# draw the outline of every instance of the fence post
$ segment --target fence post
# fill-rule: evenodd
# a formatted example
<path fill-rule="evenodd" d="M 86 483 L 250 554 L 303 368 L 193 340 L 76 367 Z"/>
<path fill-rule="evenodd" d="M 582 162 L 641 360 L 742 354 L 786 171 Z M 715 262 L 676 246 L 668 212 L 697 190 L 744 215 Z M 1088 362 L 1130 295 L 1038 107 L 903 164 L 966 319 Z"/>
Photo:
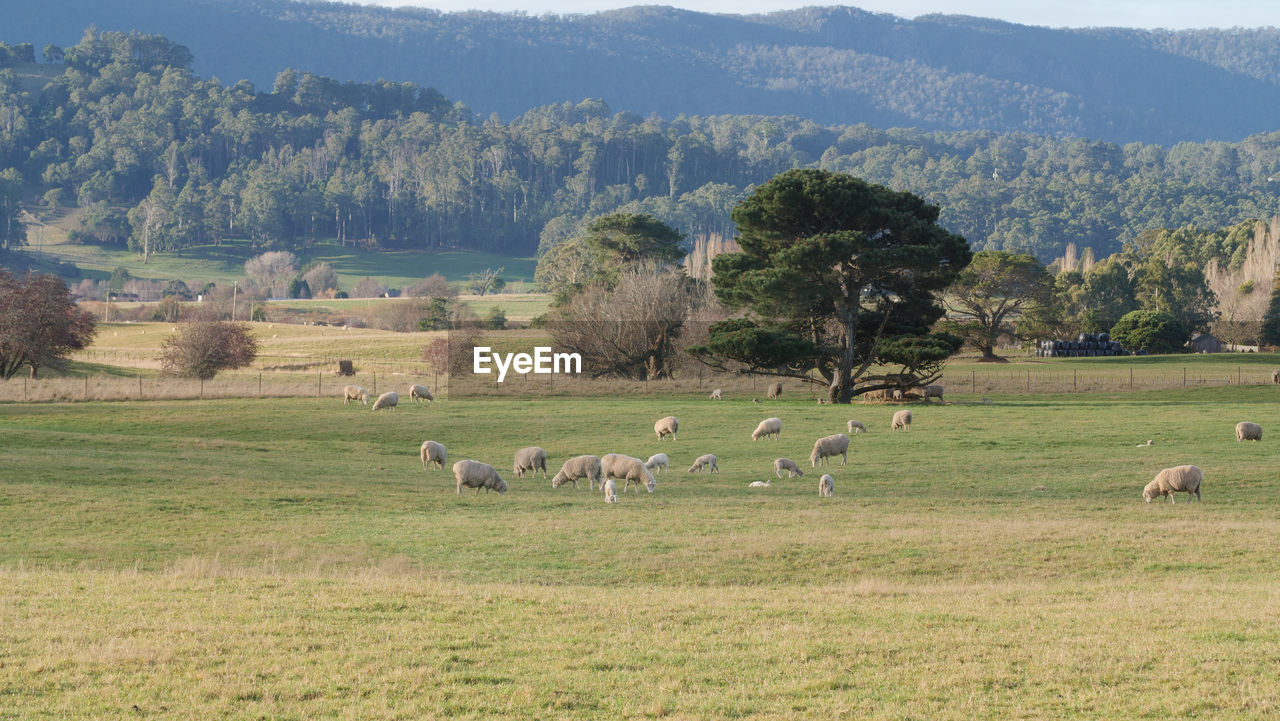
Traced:
<path fill-rule="evenodd" d="M 1073 391 L 1078 390 L 1078 380 L 1077 373 L 1078 373 L 1077 369 L 1073 369 Z"/>
<path fill-rule="evenodd" d="M 199 394 L 199 398 L 202 399 L 203 398 L 203 394 L 204 380 L 202 377 L 200 380 Z"/>
<path fill-rule="evenodd" d="M 24 376 L 23 381 L 24 391 L 23 396 L 23 400 L 25 403 L 28 399 L 28 378 Z"/>
<path fill-rule="evenodd" d="M 1026 372 L 1026 392 L 1030 393 L 1030 372 L 1028 369 Z"/>
<path fill-rule="evenodd" d="M 258 378 L 258 396 L 261 397 L 262 395 L 262 374 L 260 371 Z"/>
<path fill-rule="evenodd" d="M 142 378 L 140 374 L 137 376 L 138 384 L 138 396 L 141 400 L 143 397 Z"/>
<path fill-rule="evenodd" d="M 373 394 L 376 398 L 377 394 L 377 385 L 376 372 L 372 372 L 372 378 Z"/>
<path fill-rule="evenodd" d="M 1129 384 L 1131 391 L 1134 386 L 1134 375 L 1132 366 L 1129 369 Z"/>
<path fill-rule="evenodd" d="M 87 375 L 85 377 L 85 386 L 84 397 L 87 401 L 89 397 L 89 379 Z"/>
<path fill-rule="evenodd" d="M 1187 387 L 1187 370 L 1184 366 L 1183 373 L 1183 384 L 1182 382 L 1183 387 Z"/>
<path fill-rule="evenodd" d="M 317 382 L 317 397 L 321 397 L 321 387 L 323 372 L 319 372 Z"/>

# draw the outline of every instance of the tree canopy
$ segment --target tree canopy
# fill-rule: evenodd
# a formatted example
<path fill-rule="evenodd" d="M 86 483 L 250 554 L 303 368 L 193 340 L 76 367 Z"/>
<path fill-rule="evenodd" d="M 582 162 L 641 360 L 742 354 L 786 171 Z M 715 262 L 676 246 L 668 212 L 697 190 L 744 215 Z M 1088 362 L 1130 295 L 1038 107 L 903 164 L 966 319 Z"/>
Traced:
<path fill-rule="evenodd" d="M 29 366 L 31 378 L 36 377 L 40 368 L 62 363 L 71 352 L 87 347 L 95 335 L 96 324 L 91 314 L 81 309 L 74 303 L 64 282 L 56 276 L 30 274 L 15 276 L 0 267 L 0 378 L 9 379 L 24 365 Z"/>
<path fill-rule="evenodd" d="M 1003 251 L 981 251 L 974 255 L 971 263 L 962 271 L 946 293 L 949 320 L 943 325 L 946 330 L 963 338 L 981 352 L 983 360 L 997 360 L 994 349 L 998 336 L 1002 333 L 1015 334 L 1013 323 L 1025 313 L 1049 302 L 1053 287 L 1053 279 L 1036 258 L 1027 254 L 1016 254 Z"/>

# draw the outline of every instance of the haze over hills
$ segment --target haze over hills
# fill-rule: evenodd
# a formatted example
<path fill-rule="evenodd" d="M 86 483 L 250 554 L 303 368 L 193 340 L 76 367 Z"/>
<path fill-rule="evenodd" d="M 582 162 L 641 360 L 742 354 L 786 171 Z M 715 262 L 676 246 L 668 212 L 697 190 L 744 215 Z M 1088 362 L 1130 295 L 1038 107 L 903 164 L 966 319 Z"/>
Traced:
<path fill-rule="evenodd" d="M 1280 109 L 1280 29 L 1166 31 L 1120 29 L 1049 29 L 960 16 L 926 16 L 910 20 L 843 7 L 812 8 L 752 16 L 716 15 L 648 5 L 591 15 L 535 16 L 478 12 L 456 13 L 282 0 L 53 0 L 8 8 L 2 40 L 73 45 L 87 26 L 162 34 L 192 49 L 197 73 L 233 82 L 244 77 L 265 91 L 281 69 L 292 67 L 344 80 L 413 81 L 466 103 L 475 112 L 513 118 L 534 107 L 591 97 L 604 99 L 613 110 L 664 116 L 736 114 L 794 115 L 825 123 L 949 130 L 987 130 L 1171 145 L 1179 141 L 1235 140 L 1274 129 Z"/>

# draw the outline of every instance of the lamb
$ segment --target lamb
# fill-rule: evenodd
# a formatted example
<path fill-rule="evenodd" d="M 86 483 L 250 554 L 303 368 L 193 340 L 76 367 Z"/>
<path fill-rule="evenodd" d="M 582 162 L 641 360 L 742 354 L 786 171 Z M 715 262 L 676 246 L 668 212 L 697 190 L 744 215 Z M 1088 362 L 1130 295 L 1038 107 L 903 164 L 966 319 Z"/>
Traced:
<path fill-rule="evenodd" d="M 912 414 L 910 410 L 902 410 L 895 413 L 892 418 L 891 429 L 896 430 L 904 429 L 909 431 L 912 420 Z"/>
<path fill-rule="evenodd" d="M 602 483 L 606 503 L 617 503 L 618 499 L 615 481 L 610 478 Z"/>
<path fill-rule="evenodd" d="M 780 436 L 781 424 L 781 420 L 775 417 L 771 417 L 761 421 L 751 435 L 754 442 L 762 437 L 767 437 L 771 435 L 777 440 Z"/>
<path fill-rule="evenodd" d="M 477 495 L 482 487 L 488 493 L 491 489 L 503 495 L 508 489 L 507 481 L 503 480 L 492 466 L 478 461 L 470 460 L 461 460 L 453 465 L 453 470 L 457 483 L 457 492 L 460 496 L 462 487 L 475 488 Z"/>
<path fill-rule="evenodd" d="M 1201 499 L 1200 488 L 1203 478 L 1202 470 L 1195 465 L 1184 465 L 1161 470 L 1149 484 L 1144 488 L 1143 495 L 1144 500 L 1149 503 L 1157 496 L 1168 496 L 1171 503 L 1175 502 L 1174 497 L 1175 492 L 1186 492 L 1190 495 L 1194 494 L 1197 501 Z"/>
<path fill-rule="evenodd" d="M 832 497 L 834 493 L 834 479 L 830 474 L 825 474 L 820 478 L 819 487 L 819 497 Z"/>
<path fill-rule="evenodd" d="M 438 470 L 442 470 L 447 458 L 447 451 L 445 446 L 435 441 L 427 440 L 422 443 L 420 450 L 420 456 L 425 470 L 428 470 L 428 464 L 433 463 Z"/>
<path fill-rule="evenodd" d="M 1144 443 L 1137 444 L 1136 447 L 1148 447 L 1153 445 L 1154 441 L 1150 439 Z"/>
<path fill-rule="evenodd" d="M 624 480 L 624 494 L 633 482 L 637 485 L 637 493 L 641 485 L 645 485 L 650 493 L 654 492 L 657 484 L 655 478 L 639 459 L 619 454 L 610 453 L 601 458 L 602 475 L 607 479 L 619 479 Z"/>
<path fill-rule="evenodd" d="M 771 384 L 767 388 L 767 399 L 774 400 L 780 397 L 782 390 L 782 385 L 779 381 Z"/>
<path fill-rule="evenodd" d="M 943 385 L 931 384 L 922 387 L 923 395 L 923 400 L 927 401 L 930 398 L 935 397 L 942 401 L 943 399 L 944 389 Z"/>
<path fill-rule="evenodd" d="M 652 455 L 643 465 L 653 473 L 657 474 L 657 469 L 660 468 L 664 471 L 669 472 L 669 457 L 663 453 Z"/>
<path fill-rule="evenodd" d="M 836 434 L 816 440 L 810 455 L 811 466 L 816 467 L 820 461 L 825 465 L 829 465 L 827 458 L 836 455 L 842 455 L 842 465 L 846 465 L 849 442 L 848 436 L 844 434 Z"/>
<path fill-rule="evenodd" d="M 722 389 L 718 388 L 710 392 L 709 398 L 712 400 L 722 400 Z"/>
<path fill-rule="evenodd" d="M 410 386 L 410 396 L 411 400 L 419 400 L 424 399 L 428 401 L 433 401 L 434 397 L 428 387 L 422 385 L 414 384 Z"/>
<path fill-rule="evenodd" d="M 1259 425 L 1251 422 L 1241 422 L 1236 425 L 1236 437 L 1238 442 L 1245 440 L 1260 441 L 1262 436 L 1262 430 Z"/>
<path fill-rule="evenodd" d="M 777 458 L 774 462 L 775 473 L 778 478 L 782 478 L 781 473 L 785 469 L 788 473 L 788 478 L 793 477 L 803 477 L 803 472 L 794 461 L 786 458 Z"/>
<path fill-rule="evenodd" d="M 754 488 L 759 487 L 767 488 L 770 487 L 770 481 L 766 480 L 764 481 L 755 481 L 750 483 L 749 486 Z"/>
<path fill-rule="evenodd" d="M 368 405 L 368 393 L 363 387 L 352 385 L 348 385 L 343 388 L 344 398 L 344 406 L 354 400 L 359 401 L 364 405 Z"/>
<path fill-rule="evenodd" d="M 593 455 L 582 455 L 567 459 L 551 482 L 553 488 L 557 488 L 566 483 L 572 483 L 577 489 L 577 480 L 584 478 L 588 479 L 591 490 L 595 490 L 597 482 L 603 489 L 605 485 L 605 480 L 602 474 L 601 459 Z"/>
<path fill-rule="evenodd" d="M 855 434 L 859 432 L 866 433 L 867 429 L 860 421 L 851 419 L 847 424 L 847 429 L 850 434 Z"/>
<path fill-rule="evenodd" d="M 654 428 L 655 432 L 658 436 L 659 441 L 663 439 L 666 435 L 670 435 L 673 441 L 676 439 L 676 435 L 678 428 L 678 419 L 674 416 L 668 416 L 656 421 Z"/>
<path fill-rule="evenodd" d="M 525 471 L 531 471 L 535 477 L 537 469 L 541 468 L 545 480 L 547 476 L 546 464 L 547 454 L 543 448 L 534 446 L 521 449 L 515 453 L 514 458 L 513 471 L 517 476 L 522 478 Z"/>
<path fill-rule="evenodd" d="M 698 457 L 688 471 L 690 473 L 699 472 L 708 467 L 710 473 L 718 473 L 717 458 L 714 454 L 706 454 Z"/>
<path fill-rule="evenodd" d="M 399 398 L 398 393 L 392 391 L 380 395 L 373 404 L 372 410 L 376 411 L 383 408 L 388 408 L 393 410 L 397 407 Z"/>

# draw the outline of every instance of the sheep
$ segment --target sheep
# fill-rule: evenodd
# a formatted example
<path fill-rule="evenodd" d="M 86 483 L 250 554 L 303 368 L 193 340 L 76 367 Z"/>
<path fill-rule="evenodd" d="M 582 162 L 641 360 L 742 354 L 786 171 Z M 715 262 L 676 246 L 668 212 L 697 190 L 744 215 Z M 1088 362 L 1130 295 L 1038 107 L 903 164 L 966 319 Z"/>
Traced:
<path fill-rule="evenodd" d="M 507 482 L 500 477 L 496 470 L 490 465 L 475 460 L 461 460 L 453 465 L 453 470 L 457 483 L 457 492 L 460 496 L 462 487 L 475 488 L 477 495 L 482 487 L 487 493 L 492 489 L 503 495 L 508 489 Z"/>
<path fill-rule="evenodd" d="M 859 432 L 866 433 L 867 429 L 860 421 L 851 419 L 847 424 L 847 429 L 850 434 L 855 434 Z"/>
<path fill-rule="evenodd" d="M 1161 470 L 1149 484 L 1144 488 L 1143 495 L 1144 500 L 1149 503 L 1157 496 L 1168 496 L 1171 503 L 1175 502 L 1174 497 L 1175 492 L 1186 492 L 1190 495 L 1194 494 L 1197 501 L 1201 499 L 1200 488 L 1203 478 L 1202 470 L 1198 467 L 1193 465 L 1185 465 Z"/>
<path fill-rule="evenodd" d="M 701 472 L 704 468 L 708 468 L 710 473 L 718 473 L 717 458 L 714 454 L 705 454 L 697 458 L 692 466 L 689 468 L 688 473 Z"/>
<path fill-rule="evenodd" d="M 663 453 L 652 455 L 643 465 L 656 475 L 658 467 L 663 471 L 669 472 L 669 457 Z"/>
<path fill-rule="evenodd" d="M 842 455 L 841 465 L 846 465 L 849 442 L 848 436 L 844 434 L 835 434 L 817 440 L 814 444 L 810 457 L 811 466 L 816 467 L 820 461 L 825 465 L 829 465 L 827 458 L 836 455 Z"/>
<path fill-rule="evenodd" d="M 749 486 L 754 488 L 761 487 L 766 488 L 770 487 L 770 481 L 766 480 L 764 481 L 755 481 L 750 483 Z"/>
<path fill-rule="evenodd" d="M 820 497 L 832 497 L 834 493 L 834 479 L 830 474 L 825 474 L 820 478 L 818 491 Z"/>
<path fill-rule="evenodd" d="M 422 443 L 420 450 L 420 456 L 425 470 L 428 470 L 428 464 L 433 463 L 438 470 L 442 470 L 447 458 L 447 451 L 445 446 L 435 441 L 427 440 Z"/>
<path fill-rule="evenodd" d="M 602 483 L 602 487 L 604 492 L 605 503 L 617 503 L 618 499 L 615 481 L 609 478 Z"/>
<path fill-rule="evenodd" d="M 393 410 L 397 407 L 399 398 L 398 393 L 392 391 L 380 395 L 373 404 L 372 410 L 376 411 L 383 408 L 388 408 Z"/>
<path fill-rule="evenodd" d="M 909 431 L 912 420 L 912 414 L 910 410 L 902 410 L 894 413 L 891 424 L 891 430 L 897 430 L 904 429 Z"/>
<path fill-rule="evenodd" d="M 619 479 L 624 480 L 624 494 L 633 482 L 637 485 L 637 493 L 641 485 L 645 485 L 650 493 L 654 492 L 657 484 L 655 478 L 639 459 L 619 454 L 611 453 L 601 457 L 602 474 L 607 479 Z"/>
<path fill-rule="evenodd" d="M 409 391 L 411 400 L 420 400 L 424 399 L 428 401 L 433 401 L 434 397 L 428 387 L 422 385 L 414 384 L 410 386 L 410 391 Z"/>
<path fill-rule="evenodd" d="M 788 473 L 788 478 L 793 477 L 803 477 L 803 472 L 794 461 L 786 458 L 777 458 L 774 462 L 775 473 L 778 478 L 782 478 L 781 472 L 785 469 Z"/>
<path fill-rule="evenodd" d="M 923 396 L 923 400 L 927 401 L 930 398 L 935 397 L 942 401 L 943 399 L 944 389 L 943 385 L 931 384 L 922 387 Z"/>
<path fill-rule="evenodd" d="M 1153 445 L 1154 441 L 1150 439 L 1143 443 L 1137 444 L 1136 447 L 1148 447 Z"/>
<path fill-rule="evenodd" d="M 548 457 L 546 451 L 541 447 L 534 446 L 521 449 L 514 454 L 513 472 L 522 479 L 524 471 L 532 471 L 531 475 L 536 476 L 537 469 L 541 468 L 545 480 L 547 476 L 546 462 Z"/>
<path fill-rule="evenodd" d="M 782 391 L 782 385 L 779 381 L 771 384 L 767 388 L 767 399 L 774 400 L 779 398 Z"/>
<path fill-rule="evenodd" d="M 722 400 L 722 389 L 718 388 L 710 392 L 709 398 L 712 400 Z"/>
<path fill-rule="evenodd" d="M 777 440 L 780 436 L 781 424 L 781 420 L 775 417 L 771 417 L 761 421 L 751 435 L 753 442 L 762 437 L 767 437 L 771 435 Z"/>
<path fill-rule="evenodd" d="M 354 400 L 359 401 L 364 405 L 368 405 L 368 392 L 362 387 L 354 385 L 348 385 L 343 388 L 344 400 L 344 406 Z"/>
<path fill-rule="evenodd" d="M 1251 422 L 1241 422 L 1236 425 L 1236 437 L 1238 442 L 1245 440 L 1260 441 L 1262 436 L 1262 430 L 1259 425 Z"/>
<path fill-rule="evenodd" d="M 678 428 L 678 419 L 674 416 L 668 416 L 656 421 L 654 428 L 655 432 L 658 436 L 659 441 L 663 439 L 666 435 L 670 435 L 673 441 L 676 439 L 676 435 Z"/>
<path fill-rule="evenodd" d="M 1276 369 L 1278 370 L 1273 371 L 1272 378 L 1274 384 L 1280 384 L 1280 369 Z"/>
<path fill-rule="evenodd" d="M 588 479 L 590 489 L 595 490 L 597 482 L 603 489 L 605 485 L 605 480 L 602 474 L 601 459 L 593 455 L 582 455 L 567 459 L 551 482 L 553 488 L 557 488 L 566 483 L 572 483 L 577 489 L 577 480 L 584 478 Z"/>
<path fill-rule="evenodd" d="M 892 400 L 897 401 L 901 401 L 905 398 L 902 389 L 896 388 L 891 391 Z"/>

